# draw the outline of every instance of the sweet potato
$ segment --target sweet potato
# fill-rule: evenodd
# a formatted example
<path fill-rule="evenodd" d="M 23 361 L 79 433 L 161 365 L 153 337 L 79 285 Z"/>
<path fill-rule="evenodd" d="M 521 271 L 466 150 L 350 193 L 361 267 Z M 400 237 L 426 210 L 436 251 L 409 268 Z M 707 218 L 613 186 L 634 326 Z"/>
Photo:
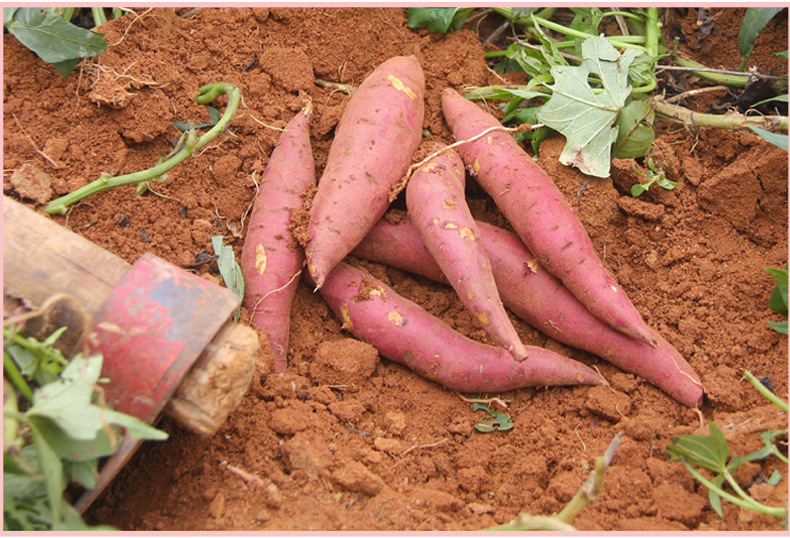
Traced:
<path fill-rule="evenodd" d="M 595 385 L 604 383 L 601 377 L 585 365 L 541 348 L 528 347 L 528 358 L 524 361 L 516 361 L 513 356 L 501 347 L 489 346 L 470 339 L 363 271 L 341 261 L 327 277 L 319 291 L 348 331 L 358 338 L 371 344 L 386 358 L 405 365 L 414 371 L 453 390 L 464 392 L 497 392 L 532 386 Z"/>
<path fill-rule="evenodd" d="M 696 405 L 702 397 L 703 389 L 697 374 L 675 348 L 655 331 L 651 335 L 660 344 L 655 348 L 616 331 L 592 315 L 561 282 L 540 266 L 534 256 L 523 244 L 516 235 L 483 222 L 477 222 L 481 235 L 481 243 L 485 246 L 503 303 L 516 315 L 545 334 L 565 344 L 593 353 L 623 370 L 637 375 L 650 382 L 683 404 L 690 406 Z M 382 219 L 352 253 L 356 257 L 379 262 L 439 281 L 446 282 L 442 271 L 420 239 L 413 225 L 406 219 L 394 224 Z"/>
<path fill-rule="evenodd" d="M 495 341 L 513 354 L 516 359 L 523 360 L 527 353 L 501 302 L 487 254 L 480 241 L 480 234 L 465 200 L 465 168 L 459 156 L 451 149 L 437 142 L 433 149 L 443 151 L 415 170 L 406 187 L 406 203 L 411 220 L 424 245 L 433 256 L 466 307 L 474 314 L 475 318 Z"/>
<path fill-rule="evenodd" d="M 526 245 L 536 254 L 541 265 L 562 281 L 569 290 L 597 317 L 623 333 L 653 345 L 657 345 L 652 332 L 632 304 L 624 291 L 606 270 L 598 256 L 586 231 L 569 204 L 550 178 L 509 133 L 498 129 L 478 139 L 458 146 L 458 152 L 483 189 L 490 195 Z M 489 128 L 500 125 L 497 119 L 449 87 L 442 94 L 443 113 L 457 141 L 469 139 Z"/>
<path fill-rule="evenodd" d="M 398 56 L 385 61 L 369 75 L 355 91 L 341 117 L 327 159 L 327 164 L 319 182 L 306 232 L 310 237 L 305 247 L 309 273 L 319 288 L 329 272 L 339 262 L 363 239 L 367 232 L 380 218 L 389 204 L 389 190 L 404 176 L 421 141 L 424 109 L 424 73 L 415 57 Z"/>
<path fill-rule="evenodd" d="M 245 292 L 244 303 L 249 313 L 251 326 L 267 333 L 274 357 L 274 364 L 277 371 L 283 373 L 286 369 L 291 306 L 299 279 L 298 275 L 304 264 L 304 252 L 289 230 L 292 210 L 303 207 L 302 193 L 316 182 L 315 167 L 310 145 L 309 122 L 312 108 L 308 106 L 291 119 L 271 155 L 260 181 L 241 255 L 241 267 L 245 282 Z"/>

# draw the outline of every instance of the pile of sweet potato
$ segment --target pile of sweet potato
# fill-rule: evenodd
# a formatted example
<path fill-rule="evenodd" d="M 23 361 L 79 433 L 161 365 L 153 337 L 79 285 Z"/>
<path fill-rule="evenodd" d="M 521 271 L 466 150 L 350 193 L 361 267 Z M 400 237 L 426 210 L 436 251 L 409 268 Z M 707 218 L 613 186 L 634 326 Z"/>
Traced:
<path fill-rule="evenodd" d="M 701 381 L 685 359 L 658 333 L 647 326 L 622 289 L 602 265 L 583 226 L 553 182 L 493 116 L 448 87 L 442 94 L 443 114 L 457 141 L 449 147 L 438 143 L 426 160 L 412 166 L 413 156 L 421 144 L 424 109 L 424 75 L 416 58 L 402 56 L 389 59 L 373 71 L 352 95 L 336 129 L 324 172 L 317 184 L 309 136 L 310 106 L 295 116 L 286 127 L 262 177 L 242 252 L 241 264 L 246 286 L 245 302 L 252 325 L 268 334 L 279 373 L 286 370 L 291 303 L 300 277 L 319 291 L 350 333 L 376 347 L 382 355 L 452 389 L 467 392 L 508 390 L 522 387 L 604 383 L 600 376 L 585 365 L 545 349 L 523 345 L 505 308 L 554 339 L 592 353 L 652 383 L 687 406 L 697 405 L 703 394 Z M 410 271 L 451 285 L 497 346 L 486 345 L 469 339 L 368 274 L 343 262 L 349 254 Z M 473 219 L 464 196 L 467 170 L 491 197 L 518 235 Z M 305 208 L 304 193 L 314 189 L 303 246 L 292 235 L 291 213 Z M 408 218 L 393 224 L 382 218 L 396 194 L 404 187 Z"/>

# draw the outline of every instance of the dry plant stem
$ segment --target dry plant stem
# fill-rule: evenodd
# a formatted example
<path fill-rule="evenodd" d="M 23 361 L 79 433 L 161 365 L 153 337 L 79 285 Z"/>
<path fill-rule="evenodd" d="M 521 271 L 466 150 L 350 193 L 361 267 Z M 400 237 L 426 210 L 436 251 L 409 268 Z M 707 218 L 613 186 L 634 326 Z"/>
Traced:
<path fill-rule="evenodd" d="M 447 442 L 448 438 L 443 438 L 438 441 L 431 443 L 420 445 L 415 445 L 405 450 L 401 455 L 402 458 L 409 453 L 414 450 L 426 448 L 432 448 Z"/>
<path fill-rule="evenodd" d="M 655 112 L 663 117 L 679 121 L 692 128 L 705 127 L 710 127 L 724 129 L 747 129 L 749 125 L 754 125 L 770 131 L 788 131 L 788 116 L 749 116 L 735 113 L 722 115 L 699 113 L 690 110 L 686 108 L 668 103 L 659 96 L 654 96 L 647 101 Z"/>
<path fill-rule="evenodd" d="M 457 141 L 438 150 L 433 152 L 419 162 L 411 165 L 408 169 L 402 180 L 391 189 L 389 195 L 389 200 L 391 203 L 406 186 L 413 172 L 440 154 L 463 144 L 475 141 L 496 130 L 501 130 L 509 132 L 521 132 L 541 128 L 543 124 L 530 125 L 525 123 L 511 128 L 500 125 L 490 127 L 467 139 Z"/>
<path fill-rule="evenodd" d="M 11 114 L 15 122 L 20 129 L 27 138 L 37 153 L 38 153 L 48 161 L 55 169 L 59 169 L 60 167 L 58 164 L 41 150 L 38 147 L 22 126 L 15 114 Z"/>
<path fill-rule="evenodd" d="M 509 408 L 507 404 L 504 400 L 495 397 L 491 398 L 467 398 L 460 393 L 456 392 L 461 399 L 466 402 L 471 403 L 480 403 L 488 405 L 495 403 L 506 409 Z"/>
<path fill-rule="evenodd" d="M 727 86 L 721 85 L 714 86 L 708 87 L 691 90 L 675 95 L 672 97 L 665 100 L 666 103 L 673 104 L 688 98 L 705 93 L 717 91 L 725 91 L 728 89 Z"/>
<path fill-rule="evenodd" d="M 328 81 L 321 79 L 315 79 L 314 82 L 317 85 L 323 88 L 331 88 L 337 91 L 340 91 L 349 95 L 353 94 L 356 88 L 352 85 L 335 82 Z"/>

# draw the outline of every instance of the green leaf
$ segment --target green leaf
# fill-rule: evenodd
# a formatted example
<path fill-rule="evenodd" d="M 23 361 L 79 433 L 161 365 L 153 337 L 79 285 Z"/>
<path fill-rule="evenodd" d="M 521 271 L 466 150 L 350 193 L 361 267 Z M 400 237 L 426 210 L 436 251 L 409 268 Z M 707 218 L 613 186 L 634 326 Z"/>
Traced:
<path fill-rule="evenodd" d="M 98 459 L 79 461 L 64 460 L 64 471 L 71 482 L 77 483 L 89 490 L 94 488 L 99 475 L 98 466 Z"/>
<path fill-rule="evenodd" d="M 563 134 L 567 140 L 560 157 L 561 164 L 577 166 L 583 173 L 599 177 L 608 177 L 611 161 L 611 147 L 617 138 L 619 130 L 615 122 L 631 91 L 628 81 L 628 69 L 638 51 L 629 48 L 621 55 L 604 37 L 592 37 L 585 40 L 582 46 L 584 59 L 580 66 L 554 66 L 551 71 L 555 81 L 552 98 L 537 116 L 541 122 Z M 587 81 L 591 74 L 602 81 L 603 90 L 597 94 Z"/>
<path fill-rule="evenodd" d="M 780 313 L 786 316 L 788 315 L 788 267 L 786 263 L 785 269 L 766 267 L 765 270 L 774 277 L 776 283 L 769 300 L 769 307 L 774 312 Z"/>
<path fill-rule="evenodd" d="M 788 322 L 787 320 L 780 322 L 767 321 L 768 325 L 774 330 L 778 333 L 788 335 Z"/>
<path fill-rule="evenodd" d="M 771 475 L 766 481 L 769 485 L 774 486 L 778 485 L 781 480 L 782 476 L 782 474 L 777 470 L 779 469 L 774 469 L 773 473 Z"/>
<path fill-rule="evenodd" d="M 116 434 L 114 441 L 104 429 L 98 431 L 94 438 L 86 440 L 75 439 L 49 418 L 41 417 L 31 417 L 30 420 L 35 423 L 44 438 L 62 460 L 81 461 L 96 459 L 114 454 L 117 450 L 122 437 L 117 428 L 113 429 Z"/>
<path fill-rule="evenodd" d="M 25 414 L 29 417 L 42 417 L 52 420 L 67 434 L 73 439 L 87 441 L 95 440 L 99 432 L 106 426 L 113 425 L 125 427 L 127 436 L 134 438 L 162 440 L 167 438 L 167 434 L 148 425 L 134 417 L 92 404 L 91 402 L 100 372 L 103 359 L 101 355 L 95 355 L 86 359 L 78 354 L 62 372 L 61 379 L 38 389 L 34 395 L 33 405 Z"/>
<path fill-rule="evenodd" d="M 67 76 L 73 69 L 80 58 L 95 56 L 106 51 L 107 44 L 102 35 L 76 26 L 54 13 L 44 8 L 4 8 L 4 27 L 24 45 L 39 56 L 43 60 L 54 65 L 62 75 Z"/>
<path fill-rule="evenodd" d="M 34 423 L 28 422 L 37 454 L 39 467 L 45 478 L 47 498 L 51 512 L 51 520 L 53 523 L 53 528 L 57 528 L 60 521 L 64 502 L 63 499 L 63 493 L 66 485 L 61 461 L 51 446 L 50 447 Z"/>
<path fill-rule="evenodd" d="M 531 14 L 530 16 L 534 26 L 542 45 L 542 49 L 539 51 L 547 64 L 550 66 L 564 66 L 568 65 L 568 62 L 560 49 L 556 44 L 556 42 L 547 35 L 535 19 L 534 14 Z"/>
<path fill-rule="evenodd" d="M 706 468 L 717 473 L 723 472 L 726 468 L 729 448 L 722 432 L 713 422 L 709 422 L 710 434 L 706 436 L 695 434 L 680 435 L 674 437 L 673 444 L 667 445 L 667 453 L 671 459 L 683 459 L 694 465 Z"/>
<path fill-rule="evenodd" d="M 598 27 L 603 17 L 603 13 L 598 7 L 586 7 L 584 8 L 569 8 L 575 15 L 571 23 L 570 28 L 590 35 L 598 35 Z M 583 40 L 577 37 L 573 37 L 574 49 L 577 55 L 583 55 L 582 47 Z"/>
<path fill-rule="evenodd" d="M 709 501 L 713 509 L 720 517 L 724 517 L 723 511 L 721 505 L 721 497 L 714 488 L 708 490 L 709 497 Z M 718 474 L 710 481 L 719 488 L 721 488 L 725 480 L 724 474 Z"/>
<path fill-rule="evenodd" d="M 18 412 L 18 403 L 14 387 L 7 379 L 3 378 L 3 409 L 4 413 L 3 424 L 3 449 L 4 453 L 16 442 L 19 429 L 19 425 L 17 420 L 9 416 L 5 416 L 5 413 L 14 414 Z"/>
<path fill-rule="evenodd" d="M 655 133 L 652 128 L 655 112 L 646 102 L 635 100 L 626 105 L 617 116 L 617 137 L 612 149 L 612 157 L 617 158 L 631 158 L 642 157 L 648 154 L 655 138 Z"/>
<path fill-rule="evenodd" d="M 244 281 L 240 266 L 236 261 L 233 249 L 230 245 L 223 245 L 222 236 L 215 236 L 211 238 L 213 248 L 215 253 L 218 257 L 217 262 L 220 273 L 227 287 L 242 297 L 244 296 Z"/>
<path fill-rule="evenodd" d="M 23 375 L 42 386 L 58 379 L 59 374 L 68 361 L 63 356 L 60 350 L 54 347 L 54 343 L 67 328 L 63 327 L 53 332 L 43 343 L 32 337 L 24 337 L 19 334 L 15 334 L 4 328 L 4 334 L 7 342 L 11 342 L 4 349 L 14 360 Z"/>
<path fill-rule="evenodd" d="M 783 134 L 774 133 L 751 124 L 748 124 L 748 127 L 759 136 L 768 142 L 787 151 L 788 149 L 788 134 L 781 135 Z"/>
<path fill-rule="evenodd" d="M 513 423 L 511 417 L 506 413 L 501 413 L 491 410 L 488 405 L 481 403 L 473 403 L 473 410 L 475 411 L 482 410 L 487 412 L 488 416 L 481 417 L 474 426 L 479 432 L 486 433 L 498 430 L 503 431 L 509 430 L 513 428 Z"/>
<path fill-rule="evenodd" d="M 656 184 L 663 188 L 667 190 L 672 190 L 677 187 L 681 186 L 681 183 L 672 181 L 667 179 L 662 173 L 657 176 L 656 180 Z"/>
<path fill-rule="evenodd" d="M 788 51 L 787 49 L 784 51 L 773 53 L 777 56 L 784 57 L 782 58 L 788 59 Z"/>
<path fill-rule="evenodd" d="M 788 103 L 788 94 L 784 93 L 786 94 L 782 94 L 772 97 L 768 98 L 753 104 L 750 108 L 754 108 L 758 106 L 772 102 L 780 102 Z"/>
<path fill-rule="evenodd" d="M 635 58 L 629 68 L 629 79 L 634 87 L 637 86 L 648 85 L 654 82 L 655 78 L 655 66 L 658 61 L 658 57 L 653 57 L 644 53 L 640 53 Z"/>
<path fill-rule="evenodd" d="M 460 29 L 473 8 L 420 8 L 416 7 L 407 9 L 408 28 L 425 28 L 432 32 L 446 33 L 449 31 Z"/>
<path fill-rule="evenodd" d="M 213 127 L 220 120 L 220 113 L 217 108 L 206 105 L 205 107 L 209 114 L 209 122 L 194 124 L 188 121 L 182 121 L 172 120 L 172 123 L 182 132 L 192 129 L 200 129 Z"/>
<path fill-rule="evenodd" d="M 742 56 L 749 55 L 757 38 L 762 30 L 771 19 L 784 8 L 747 8 L 740 28 L 738 39 L 739 50 Z"/>

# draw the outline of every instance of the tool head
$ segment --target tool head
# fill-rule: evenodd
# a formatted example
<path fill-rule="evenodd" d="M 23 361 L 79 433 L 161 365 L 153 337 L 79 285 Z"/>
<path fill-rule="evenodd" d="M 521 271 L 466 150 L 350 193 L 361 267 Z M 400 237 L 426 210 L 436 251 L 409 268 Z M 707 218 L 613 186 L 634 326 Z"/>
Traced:
<path fill-rule="evenodd" d="M 102 353 L 104 359 L 101 376 L 110 380 L 103 386 L 107 404 L 114 410 L 134 416 L 152 425 L 184 377 L 206 347 L 239 306 L 242 298 L 232 292 L 174 266 L 152 254 L 145 254 L 135 262 L 107 298 L 95 316 L 88 334 L 87 343 L 91 353 Z M 81 513 L 90 505 L 139 447 L 141 441 L 127 438 L 118 450 L 103 466 L 94 489 L 85 493 L 75 506 Z"/>

